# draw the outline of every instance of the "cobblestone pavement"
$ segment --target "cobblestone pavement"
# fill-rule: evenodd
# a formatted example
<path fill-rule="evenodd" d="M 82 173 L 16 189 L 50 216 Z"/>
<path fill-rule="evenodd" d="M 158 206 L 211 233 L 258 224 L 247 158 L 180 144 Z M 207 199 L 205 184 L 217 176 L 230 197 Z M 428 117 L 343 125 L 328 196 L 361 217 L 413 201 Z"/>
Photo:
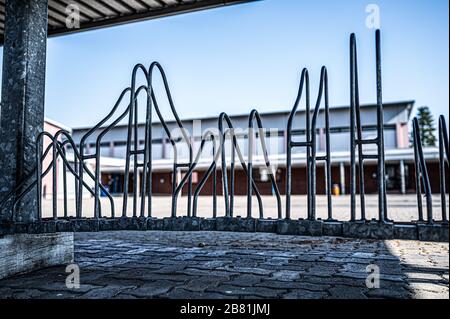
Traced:
<path fill-rule="evenodd" d="M 389 218 L 399 222 L 409 222 L 418 218 L 417 199 L 416 194 L 400 195 L 391 194 L 387 196 Z M 350 219 L 350 196 L 332 196 L 333 214 L 335 219 L 346 221 Z M 153 208 L 153 217 L 170 217 L 171 213 L 171 197 L 167 196 L 152 196 Z M 296 195 L 291 197 L 291 216 L 293 219 L 306 218 L 306 213 L 307 201 L 306 196 L 300 195 Z M 198 206 L 198 217 L 212 217 L 212 196 L 200 196 Z M 366 197 L 366 209 L 367 219 L 378 218 L 378 195 L 368 194 Z M 262 196 L 265 217 L 277 218 L 277 204 L 275 196 Z M 316 200 L 317 218 L 327 219 L 327 198 L 323 195 L 317 195 Z M 234 209 L 236 215 L 246 216 L 247 208 L 247 196 L 235 196 Z M 94 203 L 93 199 L 87 198 L 83 200 L 83 216 L 88 217 L 93 217 L 93 211 Z M 433 195 L 433 209 L 434 217 L 437 221 L 441 219 L 441 204 L 439 195 Z M 186 216 L 187 196 L 180 196 L 177 206 L 177 214 L 180 216 Z M 43 200 L 43 213 L 44 217 L 52 217 L 52 199 Z M 102 207 L 102 212 L 106 218 L 110 216 L 110 205 L 107 199 L 101 197 Z M 122 196 L 114 196 L 116 215 L 122 212 Z M 218 216 L 224 216 L 224 200 L 222 196 L 218 196 Z M 72 198 L 68 204 L 68 211 L 70 216 L 75 216 L 75 204 Z M 58 210 L 59 216 L 63 216 L 63 200 L 58 200 Z M 257 200 L 253 199 L 253 211 L 256 217 L 259 213 Z M 128 216 L 132 216 L 133 207 L 132 203 L 132 197 L 129 197 L 128 212 Z M 358 209 L 357 214 L 359 214 L 359 198 L 358 196 L 356 204 Z M 284 210 L 285 197 L 282 195 L 283 214 Z M 447 195 L 447 204 L 449 199 Z"/>
<path fill-rule="evenodd" d="M 0 281 L 0 298 L 233 298 L 286 298 L 290 299 L 327 298 L 449 298 L 449 244 L 391 240 L 387 241 L 346 239 L 326 237 L 319 238 L 257 233 L 189 232 L 161 232 L 157 231 L 138 232 L 75 233 L 75 261 L 80 267 L 80 289 L 68 290 L 65 285 L 66 275 L 64 266 L 48 268 Z M 370 264 L 378 266 L 381 274 L 380 289 L 367 289 L 365 282 L 368 274 L 365 268 Z"/>

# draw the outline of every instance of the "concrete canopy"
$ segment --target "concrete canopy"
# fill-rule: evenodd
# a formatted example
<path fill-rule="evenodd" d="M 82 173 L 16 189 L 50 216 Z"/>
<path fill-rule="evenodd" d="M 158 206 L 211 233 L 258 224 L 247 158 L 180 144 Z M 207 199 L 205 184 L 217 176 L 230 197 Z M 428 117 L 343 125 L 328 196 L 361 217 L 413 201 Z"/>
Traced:
<path fill-rule="evenodd" d="M 48 35 L 52 36 L 82 31 L 126 23 L 135 21 L 139 21 L 205 9 L 247 2 L 256 0 L 48 0 Z M 66 19 L 70 12 L 66 11 L 70 4 L 76 4 L 79 10 L 80 28 L 68 28 L 66 25 Z M 0 0 L 0 45 L 3 45 L 5 28 L 5 0 Z"/>

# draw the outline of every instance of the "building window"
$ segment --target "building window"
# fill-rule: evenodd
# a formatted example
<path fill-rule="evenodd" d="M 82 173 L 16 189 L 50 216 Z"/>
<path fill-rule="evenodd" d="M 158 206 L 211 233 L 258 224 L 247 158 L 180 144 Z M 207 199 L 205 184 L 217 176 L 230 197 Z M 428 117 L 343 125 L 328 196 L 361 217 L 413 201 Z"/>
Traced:
<path fill-rule="evenodd" d="M 270 170 L 266 167 L 262 167 L 258 168 L 254 168 L 253 171 L 253 178 L 255 182 L 264 183 L 271 183 L 270 174 Z M 276 173 L 275 180 L 278 182 L 282 181 L 281 180 L 281 171 L 279 168 Z"/>
<path fill-rule="evenodd" d="M 400 169 L 399 165 L 386 165 L 386 189 L 389 190 L 400 190 L 401 183 L 400 176 Z"/>

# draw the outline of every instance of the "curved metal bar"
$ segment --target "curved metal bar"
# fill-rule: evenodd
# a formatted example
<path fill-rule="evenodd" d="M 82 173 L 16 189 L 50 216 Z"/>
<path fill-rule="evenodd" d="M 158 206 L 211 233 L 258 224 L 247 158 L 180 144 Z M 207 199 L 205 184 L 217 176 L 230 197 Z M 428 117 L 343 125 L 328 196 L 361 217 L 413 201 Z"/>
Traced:
<path fill-rule="evenodd" d="M 64 214 L 64 218 L 67 218 L 68 216 L 67 197 L 67 174 L 66 169 L 67 171 L 67 166 L 63 160 L 62 166 L 63 182 L 63 204 Z M 66 157 L 66 147 L 64 146 L 60 146 L 62 152 L 62 156 L 65 157 Z"/>
<path fill-rule="evenodd" d="M 446 167 L 449 168 L 449 136 L 447 131 L 447 127 L 445 118 L 442 114 L 439 118 L 439 163 L 440 185 L 441 204 L 442 220 L 446 224 L 448 221 L 446 210 Z"/>
<path fill-rule="evenodd" d="M 416 191 L 418 203 L 419 221 L 423 221 L 423 212 L 421 196 L 422 195 L 421 184 L 423 187 L 425 192 L 427 212 L 427 221 L 430 225 L 434 223 L 433 219 L 432 204 L 432 195 L 430 182 L 427 168 L 426 163 L 423 152 L 422 144 L 418 119 L 415 117 L 413 120 L 413 137 L 414 147 L 415 163 L 416 185 Z"/>
<path fill-rule="evenodd" d="M 221 166 L 222 176 L 223 192 L 225 204 L 225 214 L 228 218 L 233 216 L 234 200 L 234 193 L 235 163 L 235 148 L 237 144 L 236 137 L 234 133 L 234 129 L 232 125 L 231 120 L 227 114 L 223 112 L 219 115 L 219 119 L 218 126 L 220 134 L 221 154 Z M 229 193 L 228 182 L 228 176 L 226 159 L 225 148 L 225 142 L 226 138 L 223 126 L 224 119 L 225 120 L 230 130 L 232 139 L 231 146 L 231 152 L 230 175 L 230 181 L 231 193 Z"/>
<path fill-rule="evenodd" d="M 38 145 L 36 153 L 36 158 L 37 168 L 36 172 L 37 174 L 36 178 L 37 186 L 37 211 L 38 219 L 40 220 L 42 216 L 42 203 L 41 205 L 42 197 L 42 181 L 41 177 L 42 173 L 41 160 L 41 155 L 42 141 L 44 137 L 48 137 L 51 141 L 52 151 L 52 158 L 51 165 L 49 165 L 49 169 L 51 166 L 53 170 L 53 175 L 56 176 L 55 172 L 56 166 L 55 161 L 56 163 L 56 151 L 55 138 L 50 134 L 46 132 L 43 132 L 38 135 L 36 144 Z M 54 199 L 57 195 L 55 191 L 56 185 L 52 185 L 53 187 L 52 200 L 53 201 L 52 205 L 53 211 L 52 209 L 53 216 L 55 219 L 56 209 L 56 204 Z M 16 200 L 13 207 L 13 212 L 17 211 L 16 210 L 16 205 L 20 200 L 27 193 L 23 193 L 23 196 L 19 196 Z M 53 179 L 53 184 L 55 184 L 55 179 Z"/>
<path fill-rule="evenodd" d="M 23 188 L 23 185 L 27 183 L 36 173 L 37 167 L 36 167 L 24 178 L 23 182 L 18 185 L 5 196 L 0 203 L 0 211 L 3 209 L 7 202 L 11 199 L 13 195 L 18 193 L 21 188 Z M 50 145 L 48 145 L 45 151 L 41 157 L 42 162 L 47 155 L 52 147 L 51 143 Z M 36 153 L 39 154 L 39 152 Z"/>
<path fill-rule="evenodd" d="M 34 175 L 37 171 L 37 180 L 27 187 L 19 194 L 18 194 L 13 202 L 12 219 L 15 220 L 15 213 L 18 204 L 25 195 L 29 193 L 37 183 L 39 187 L 37 193 L 37 219 L 40 220 L 42 215 L 41 206 L 41 189 L 40 185 L 41 179 L 44 176 L 53 168 L 53 194 L 52 198 L 53 204 L 53 218 L 56 219 L 57 217 L 56 186 L 56 172 L 56 160 L 57 154 L 55 145 L 58 145 L 59 142 L 53 136 L 46 132 L 38 134 L 37 143 L 38 147 L 36 152 L 37 164 L 36 168 L 33 172 Z M 52 149 L 52 160 L 45 171 L 42 177 L 41 175 L 41 163 L 47 155 L 50 149 Z M 41 139 L 45 136 L 50 138 L 52 142 L 47 148 L 43 156 L 39 155 L 41 152 Z M 29 178 L 33 177 L 31 173 L 28 177 Z M 28 182 L 25 179 L 23 183 Z M 20 185 L 23 187 L 23 184 Z"/>
<path fill-rule="evenodd" d="M 381 54 L 381 34 L 380 30 L 376 30 L 375 35 L 376 63 L 376 76 L 377 108 L 377 135 L 378 157 L 377 169 L 378 189 L 378 194 L 379 218 L 380 222 L 389 222 L 388 216 L 387 205 L 386 180 L 385 159 L 384 134 L 384 118 L 382 94 L 382 77 Z"/>
<path fill-rule="evenodd" d="M 88 137 L 89 137 L 105 123 L 112 117 L 118 108 L 122 101 L 124 97 L 132 88 L 128 87 L 123 90 L 120 95 L 112 109 L 104 118 L 81 137 L 79 146 L 80 160 L 78 164 L 79 165 L 78 169 L 80 176 L 80 180 L 83 181 L 83 169 L 85 156 L 84 151 L 86 141 Z M 82 197 L 83 187 L 82 183 L 76 183 L 77 188 L 78 186 L 76 199 L 77 203 L 77 213 L 76 211 L 77 218 L 82 218 Z M 96 211 L 95 207 L 93 211 Z"/>
<path fill-rule="evenodd" d="M 217 164 L 215 159 L 217 158 L 216 155 L 217 154 L 215 137 L 212 134 L 213 146 L 213 161 L 209 167 L 200 181 L 194 192 L 193 199 L 193 203 L 192 216 L 197 218 L 197 211 L 198 197 L 205 184 L 209 177 L 213 174 L 213 180 L 212 178 L 213 188 L 213 218 L 217 218 L 217 201 L 216 172 Z"/>
<path fill-rule="evenodd" d="M 95 178 L 94 195 L 95 199 L 94 206 L 94 215 L 100 218 L 99 207 L 100 200 L 99 198 L 100 184 L 101 186 L 100 179 L 100 147 L 102 139 L 118 124 L 128 115 L 130 111 L 131 105 L 128 105 L 124 112 L 115 120 L 100 132 L 96 139 L 96 143 L 95 162 L 96 160 L 95 169 Z M 147 86 L 143 85 L 137 89 L 135 96 L 136 100 L 138 98 L 139 94 L 142 90 L 148 90 Z M 116 212 L 112 211 L 111 217 L 114 218 Z M 107 191 L 107 195 L 111 195 Z M 112 199 L 113 201 L 112 196 L 108 196 Z"/>
<path fill-rule="evenodd" d="M 64 130 L 58 130 L 54 135 L 54 140 L 58 139 L 59 135 L 63 135 L 69 142 L 74 152 L 74 156 L 78 157 L 81 163 L 82 162 L 83 162 L 83 166 L 81 167 L 80 174 L 83 169 L 87 171 L 89 176 L 94 179 L 95 183 L 98 179 L 94 176 L 92 176 L 92 174 L 88 169 L 83 161 L 69 132 L 68 132 Z M 114 200 L 108 190 L 102 186 L 101 185 L 101 190 L 105 193 L 108 198 L 110 202 L 111 212 L 111 216 L 114 216 Z M 94 214 L 95 218 L 101 218 L 101 213 L 99 208 L 98 211 L 94 211 Z M 100 199 L 97 197 L 95 197 L 94 204 L 96 205 L 100 205 Z M 100 165 L 96 165 L 96 167 L 98 166 Z M 56 175 L 54 178 L 56 179 Z M 79 179 L 82 180 L 82 178 Z"/>
<path fill-rule="evenodd" d="M 177 173 L 178 167 L 177 165 L 178 161 L 177 157 L 178 155 L 176 142 L 172 136 L 172 135 L 160 111 L 153 90 L 152 93 L 152 100 L 155 106 L 155 110 L 159 119 L 168 138 L 168 139 L 172 146 L 173 152 L 173 159 L 172 180 L 172 196 L 173 196 L 176 186 Z M 151 189 L 149 188 L 148 192 L 151 193 Z M 152 216 L 150 212 L 149 217 Z M 182 133 L 183 132 L 185 131 L 181 129 Z"/>
<path fill-rule="evenodd" d="M 166 123 L 161 115 L 159 107 L 157 102 L 152 83 L 153 83 L 153 70 L 157 68 L 161 76 L 163 81 L 164 87 L 171 111 L 171 112 L 174 117 L 178 127 L 188 147 L 189 151 L 189 161 L 188 165 L 191 166 L 193 163 L 193 151 L 192 144 L 186 132 L 175 108 L 173 100 L 165 71 L 159 63 L 155 61 L 150 65 L 149 72 L 149 85 L 151 89 L 151 96 L 158 116 L 165 131 L 171 142 L 174 147 L 174 168 L 172 186 L 172 196 L 174 196 L 176 181 L 176 172 L 178 169 L 177 157 L 175 144 L 172 138 L 169 130 Z M 191 208 L 192 186 L 192 175 L 188 181 L 188 194 L 187 213 L 189 217 L 191 214 Z M 151 195 L 151 164 L 150 162 L 149 175 L 149 189 L 148 191 L 150 197 Z"/>
<path fill-rule="evenodd" d="M 96 195 L 89 185 L 85 182 L 80 180 L 79 173 L 78 175 L 74 168 L 72 168 L 67 159 L 65 158 L 67 157 L 61 157 L 67 168 L 81 184 L 82 181 L 84 187 L 85 187 L 92 196 Z M 114 201 L 111 201 L 111 211 L 113 214 L 114 210 Z M 101 189 L 106 192 L 106 190 L 102 185 Z M 73 146 L 75 145 L 72 140 L 72 142 L 70 142 Z M 88 168 L 84 166 L 85 171 Z M 59 144 L 58 146 L 57 144 L 58 149 L 60 148 Z M 101 209 L 100 211 L 99 210 L 101 216 Z M 91 178 L 94 176 L 90 176 Z"/>
<path fill-rule="evenodd" d="M 227 217 L 233 217 L 234 199 L 234 189 L 235 159 L 236 152 L 245 175 L 248 176 L 248 170 L 243 156 L 237 141 L 232 122 L 228 115 L 224 112 L 219 115 L 219 123 L 218 125 L 220 134 L 221 156 L 222 177 L 223 191 L 225 202 L 225 211 Z M 228 190 L 227 169 L 225 146 L 226 137 L 229 132 L 232 139 L 231 148 L 230 179 L 230 191 Z M 260 214 L 262 213 L 263 209 L 262 199 L 258 187 L 252 178 L 253 189 L 257 198 Z M 223 122 L 225 121 L 229 129 L 224 131 Z"/>
<path fill-rule="evenodd" d="M 377 104 L 377 138 L 370 140 L 364 140 L 362 136 L 362 130 L 360 112 L 359 96 L 358 75 L 357 57 L 356 38 L 355 34 L 351 34 L 350 41 L 350 155 L 351 159 L 350 172 L 350 191 L 351 221 L 356 221 L 356 154 L 355 149 L 358 148 L 358 161 L 361 209 L 361 220 L 366 221 L 365 206 L 364 165 L 364 159 L 368 157 L 363 154 L 362 144 L 368 145 L 372 144 L 377 146 L 377 177 L 378 199 L 378 221 L 382 223 L 388 222 L 386 186 L 384 144 L 384 124 L 382 94 L 381 54 L 381 40 L 380 30 L 376 30 L 375 35 L 376 63 L 376 82 Z M 355 124 L 356 126 L 357 136 L 355 136 Z"/>
<path fill-rule="evenodd" d="M 90 129 L 89 128 L 88 132 L 83 135 L 80 140 L 80 148 L 84 145 L 88 137 L 90 136 L 97 130 L 107 121 L 113 116 L 120 104 L 124 97 L 126 93 L 128 93 L 131 89 L 130 87 L 126 87 L 121 93 L 115 104 L 110 112 L 103 119 Z"/>
<path fill-rule="evenodd" d="M 194 161 L 183 178 L 175 189 L 175 193 L 172 197 L 172 212 L 171 216 L 176 218 L 177 199 L 178 195 L 187 182 L 191 176 L 196 167 L 201 156 L 204 148 L 204 146 L 209 137 L 214 144 L 216 143 L 214 134 L 210 131 L 207 131 L 203 134 L 202 138 L 199 151 L 198 151 Z M 219 149 L 220 151 L 220 144 L 213 161 L 216 163 L 220 154 Z"/>
<path fill-rule="evenodd" d="M 41 161 L 43 161 L 47 155 L 49 150 L 55 148 L 54 142 L 54 138 L 49 134 L 45 136 L 48 136 L 52 141 L 52 143 L 48 145 L 46 151 L 39 161 L 40 148 L 40 144 L 41 144 L 39 140 L 44 137 L 38 135 L 38 144 L 37 142 L 38 147 L 36 155 L 37 159 L 37 163 L 36 170 L 37 173 L 36 180 L 29 189 L 25 190 L 22 195 L 17 198 L 14 203 L 14 212 L 16 209 L 16 204 L 31 190 L 32 186 L 37 185 L 37 208 L 38 220 L 42 219 L 42 214 L 41 203 L 42 197 L 41 188 L 42 190 L 41 182 L 43 177 L 54 167 L 53 163 L 55 163 L 53 157 L 52 160 L 47 167 L 43 173 L 41 173 Z M 66 193 L 67 189 L 65 187 L 64 192 L 64 214 L 67 215 L 67 205 L 66 200 L 67 196 Z M 57 141 L 58 145 L 60 145 L 61 149 L 63 150 L 68 141 L 61 142 Z"/>
<path fill-rule="evenodd" d="M 248 149 L 248 162 L 247 167 L 248 171 L 247 176 L 247 218 L 252 218 L 252 205 L 253 183 L 253 174 L 252 170 L 253 166 L 253 144 L 254 132 L 253 134 L 254 123 L 255 119 L 259 130 L 259 135 L 264 158 L 266 167 L 269 171 L 269 175 L 275 195 L 277 199 L 278 218 L 281 219 L 282 217 L 282 211 L 281 198 L 275 176 L 276 172 L 272 172 L 271 164 L 270 163 L 266 145 L 265 140 L 265 134 L 261 118 L 257 110 L 252 110 L 249 116 Z M 262 209 L 260 211 L 260 219 L 264 218 Z"/>
<path fill-rule="evenodd" d="M 81 160 L 81 156 L 79 152 L 76 147 L 75 143 L 72 138 L 69 132 L 68 132 L 64 130 L 60 130 L 55 133 L 54 138 L 56 140 L 58 139 L 59 135 L 63 135 L 71 146 L 73 150 L 74 154 L 74 158 L 79 158 L 77 159 Z M 108 198 L 110 202 L 111 212 L 111 216 L 114 216 L 114 201 L 111 195 L 110 194 L 103 185 L 100 185 L 100 189 L 105 193 Z M 82 171 L 85 170 L 90 178 L 92 178 L 95 182 L 96 178 L 95 177 L 85 164 L 86 163 L 83 163 L 81 172 Z M 71 166 L 67 163 L 67 159 L 65 159 L 65 157 L 62 157 L 63 161 L 67 164 L 65 165 Z M 98 206 L 100 203 L 100 199 L 96 198 L 95 202 L 99 201 L 98 202 Z M 99 212 L 98 217 L 101 217 L 101 211 L 99 206 Z M 72 174 L 75 171 L 71 170 Z M 80 181 L 82 181 L 82 178 L 80 177 Z"/>
<path fill-rule="evenodd" d="M 46 176 L 53 167 L 54 170 L 56 160 L 58 156 L 61 156 L 64 164 L 75 177 L 76 179 L 80 180 L 78 175 L 72 168 L 65 156 L 63 149 L 64 146 L 69 143 L 76 153 L 75 144 L 67 131 L 61 130 L 62 132 L 58 131 L 55 135 L 52 135 L 47 132 L 42 132 L 37 136 L 38 146 L 43 137 L 49 137 L 53 142 L 49 145 L 44 153 L 37 162 L 38 164 L 34 174 L 37 173 L 36 180 L 29 185 L 25 190 L 18 195 L 13 204 L 13 214 L 17 209 L 17 205 L 25 195 L 31 191 L 34 186 L 38 185 L 37 200 L 38 220 L 42 219 L 41 188 L 41 184 L 42 178 Z M 42 173 L 41 163 L 47 155 L 50 148 L 55 148 L 56 145 L 56 156 L 53 156 L 52 160 L 44 171 Z M 67 140 L 60 143 L 57 139 L 60 134 L 66 135 Z M 57 219 L 57 211 L 53 202 L 53 218 Z M 82 182 L 83 186 L 85 186 L 92 195 L 94 195 L 94 193 L 86 183 Z M 53 199 L 57 198 L 57 193 L 52 194 Z M 79 156 L 78 152 L 75 156 Z M 39 147 L 37 154 L 39 154 Z"/>
<path fill-rule="evenodd" d="M 326 146 L 325 166 L 326 174 L 327 211 L 329 220 L 332 220 L 332 210 L 331 187 L 331 162 L 330 139 L 329 116 L 328 80 L 327 70 L 325 66 L 322 66 L 321 72 L 319 90 L 317 100 L 311 123 L 311 137 L 310 135 L 311 143 L 311 170 L 309 174 L 309 180 L 310 182 L 308 196 L 311 196 L 311 213 L 309 216 L 310 220 L 316 220 L 316 163 L 317 159 L 316 152 L 316 125 L 320 107 L 322 101 L 322 97 L 324 94 L 325 114 L 325 124 Z"/>
<path fill-rule="evenodd" d="M 353 32 L 350 37 L 350 142 L 351 146 L 350 161 L 350 185 L 351 217 L 351 221 L 356 221 L 356 157 L 355 148 L 358 147 L 358 164 L 359 184 L 360 206 L 361 220 L 366 221 L 365 212 L 365 188 L 363 144 L 357 142 L 362 140 L 362 128 L 360 116 L 360 111 L 359 90 L 357 52 L 356 36 Z M 355 124 L 356 126 L 356 137 L 355 134 Z"/>
<path fill-rule="evenodd" d="M 443 147 L 443 152 L 445 156 L 445 160 L 448 165 L 449 163 L 449 135 L 447 129 L 447 125 L 445 119 L 446 118 L 442 115 L 440 115 L 439 120 L 440 136 L 442 137 Z"/>
<path fill-rule="evenodd" d="M 72 138 L 69 132 L 68 132 L 64 130 L 59 130 L 59 131 L 55 133 L 54 137 L 57 141 L 57 139 L 59 135 L 63 135 L 66 139 L 70 145 L 73 150 L 74 154 L 74 158 L 79 158 L 77 159 L 81 160 L 81 156 L 79 152 L 76 147 L 75 143 Z M 114 216 L 114 210 L 115 212 L 114 205 L 114 201 L 111 195 L 108 191 L 104 186 L 100 184 L 100 189 L 105 193 L 108 198 L 110 202 L 111 212 L 111 216 Z M 89 177 L 93 179 L 95 181 L 95 177 L 83 161 L 82 170 L 85 170 Z M 66 165 L 70 166 L 65 158 L 61 158 L 66 162 Z M 101 211 L 99 206 L 99 217 L 101 217 Z M 73 173 L 76 172 L 73 170 L 69 170 Z M 97 199 L 99 203 L 100 203 L 100 199 Z M 79 181 L 82 181 L 81 177 Z"/>
<path fill-rule="evenodd" d="M 286 162 L 286 214 L 285 218 L 289 220 L 291 217 L 291 204 L 292 182 L 292 148 L 296 146 L 292 140 L 292 130 L 293 122 L 303 94 L 303 90 L 305 90 L 306 118 L 306 131 L 310 133 L 310 94 L 309 75 L 308 71 L 305 67 L 302 71 L 301 75 L 299 88 L 296 100 L 289 116 L 286 132 L 287 135 L 286 140 L 286 149 L 287 153 Z M 299 144 L 307 147 L 307 158 L 311 157 L 310 156 L 309 139 L 307 134 L 307 140 L 305 143 Z M 309 161 L 307 161 L 307 171 L 310 172 L 309 165 Z M 308 213 L 310 210 L 310 202 L 308 199 Z M 309 185 L 309 179 L 308 182 Z"/>
<path fill-rule="evenodd" d="M 125 163 L 123 204 L 122 209 L 122 216 L 126 218 L 129 190 L 130 164 L 131 155 L 134 157 L 134 185 L 133 208 L 133 216 L 136 216 L 136 196 L 137 188 L 136 190 L 137 182 L 137 163 L 138 135 L 137 131 L 138 131 L 136 99 L 136 77 L 139 70 L 144 74 L 147 83 L 147 87 L 151 88 L 149 81 L 149 75 L 144 65 L 138 64 L 133 68 L 131 80 L 130 108 L 127 135 L 126 156 Z M 134 155 L 131 149 L 131 145 L 132 135 L 133 137 Z M 152 115 L 147 112 L 148 117 Z"/>

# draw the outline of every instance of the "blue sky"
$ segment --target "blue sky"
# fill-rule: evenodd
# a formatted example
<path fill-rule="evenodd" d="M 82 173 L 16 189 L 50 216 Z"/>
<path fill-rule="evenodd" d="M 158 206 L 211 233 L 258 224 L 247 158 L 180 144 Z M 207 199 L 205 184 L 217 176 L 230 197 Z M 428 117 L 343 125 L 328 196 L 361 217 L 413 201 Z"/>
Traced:
<path fill-rule="evenodd" d="M 257 2 L 198 12 L 48 39 L 46 91 L 46 116 L 72 127 L 93 125 L 111 108 L 123 88 L 129 85 L 131 71 L 136 62 L 148 65 L 153 61 L 159 61 L 166 70 L 178 112 L 182 118 L 217 115 L 222 111 L 229 113 L 248 113 L 253 107 L 261 111 L 290 110 L 295 99 L 301 68 L 306 67 L 310 70 L 312 97 L 317 95 L 320 66 L 327 65 L 329 73 L 331 105 L 349 105 L 348 43 L 350 32 L 356 32 L 358 41 L 361 95 L 361 103 L 375 103 L 374 31 L 366 27 L 366 5 L 376 3 L 381 11 L 384 101 L 416 100 L 416 106 L 429 105 L 436 116 L 444 113 L 448 120 L 449 84 L 448 1 L 444 0 L 319 0 L 315 1 L 297 0 L 263 0 Z"/>

